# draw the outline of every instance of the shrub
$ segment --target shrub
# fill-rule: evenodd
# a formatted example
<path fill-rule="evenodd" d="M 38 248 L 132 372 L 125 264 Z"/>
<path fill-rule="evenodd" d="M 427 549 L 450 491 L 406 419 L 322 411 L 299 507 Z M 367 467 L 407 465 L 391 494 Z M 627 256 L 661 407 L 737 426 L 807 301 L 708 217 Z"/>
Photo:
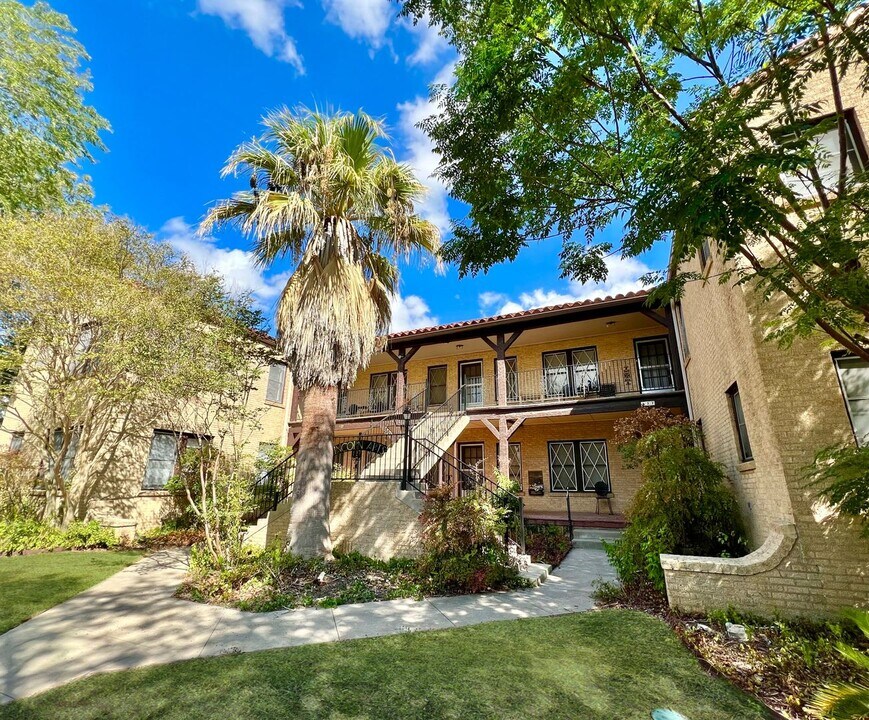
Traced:
<path fill-rule="evenodd" d="M 19 518 L 0 522 L 0 552 L 5 554 L 34 549 L 50 549 L 62 546 L 63 533 L 56 528 L 33 518 Z"/>
<path fill-rule="evenodd" d="M 572 547 L 571 539 L 563 527 L 552 525 L 544 525 L 542 526 L 529 526 L 526 535 L 526 552 L 531 556 L 532 561 L 548 563 L 556 568 L 566 556 Z"/>
<path fill-rule="evenodd" d="M 517 571 L 511 567 L 508 554 L 503 542 L 506 527 L 505 520 L 509 512 L 506 508 L 496 506 L 478 494 L 470 494 L 455 498 L 451 496 L 454 488 L 447 486 L 431 490 L 421 517 L 425 554 L 419 565 L 420 576 L 433 592 L 462 593 L 522 584 Z"/>
<path fill-rule="evenodd" d="M 102 527 L 97 521 L 73 522 L 65 532 L 47 523 L 31 518 L 20 518 L 15 520 L 0 522 L 0 552 L 5 554 L 37 549 L 49 550 L 62 549 L 114 548 L 120 544 L 112 529 Z"/>
<path fill-rule="evenodd" d="M 671 427 L 697 427 L 687 417 L 673 414 L 669 409 L 660 407 L 641 407 L 629 415 L 614 421 L 614 441 L 627 467 L 635 467 L 640 463 L 640 458 L 636 457 L 638 443 L 644 437 L 655 431 Z"/>
<path fill-rule="evenodd" d="M 664 592 L 664 578 L 659 559 L 660 553 L 670 553 L 725 557 L 744 554 L 747 550 L 738 506 L 726 480 L 722 467 L 710 459 L 703 450 L 695 445 L 697 430 L 692 423 L 678 423 L 652 431 L 630 444 L 630 456 L 641 468 L 643 482 L 626 513 L 629 524 L 621 538 L 613 544 L 604 544 L 609 557 L 623 584 L 647 578 L 659 591 Z"/>
<path fill-rule="evenodd" d="M 869 687 L 864 679 L 869 675 L 869 652 L 840 641 L 835 646 L 836 651 L 844 658 L 851 663 L 862 676 L 861 681 L 853 682 L 837 682 L 828 684 L 819 690 L 809 706 L 809 711 L 818 716 L 848 720 L 859 720 L 869 715 Z M 847 611 L 846 615 L 858 628 L 865 640 L 869 640 L 869 612 L 855 608 Z"/>
<path fill-rule="evenodd" d="M 504 520 L 507 510 L 496 507 L 477 494 L 473 493 L 453 498 L 453 486 L 442 486 L 429 492 L 421 518 L 423 525 L 423 544 L 428 555 L 460 555 L 490 547 L 501 546 L 505 528 Z"/>
<path fill-rule="evenodd" d="M 70 549 L 99 548 L 113 548 L 119 546 L 119 541 L 112 529 L 101 526 L 98 521 L 74 521 L 64 533 L 62 541 L 64 547 Z"/>

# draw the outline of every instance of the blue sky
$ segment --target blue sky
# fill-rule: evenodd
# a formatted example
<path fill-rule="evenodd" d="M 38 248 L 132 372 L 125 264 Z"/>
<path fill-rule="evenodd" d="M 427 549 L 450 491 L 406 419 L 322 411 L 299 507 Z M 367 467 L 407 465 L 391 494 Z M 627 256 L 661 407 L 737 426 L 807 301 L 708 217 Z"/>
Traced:
<path fill-rule="evenodd" d="M 438 163 L 424 134 L 413 126 L 434 111 L 428 100 L 429 83 L 449 78 L 455 54 L 433 30 L 398 19 L 399 5 L 389 0 L 51 0 L 52 6 L 69 16 L 91 57 L 90 69 L 95 89 L 88 99 L 111 124 L 113 131 L 104 137 L 107 148 L 86 171 L 92 178 L 96 202 L 134 220 L 191 257 L 201 269 L 221 272 L 232 288 L 251 291 L 270 316 L 288 272 L 286 265 L 260 271 L 251 264 L 246 240 L 229 229 L 203 239 L 194 233 L 209 204 L 231 194 L 243 181 L 218 177 L 223 162 L 235 146 L 257 134 L 261 117 L 272 108 L 301 104 L 364 111 L 386 119 L 395 155 L 411 163 L 430 190 L 421 212 L 447 232 L 449 218 L 462 219 L 465 211 L 431 175 Z M 613 259 L 610 278 L 603 286 L 581 286 L 558 279 L 558 241 L 548 241 L 525 248 L 515 262 L 499 265 L 486 275 L 460 280 L 454 268 L 436 276 L 433 267 L 402 267 L 401 293 L 393 305 L 393 330 L 470 318 L 636 289 L 639 274 L 665 265 L 665 248 L 658 248 L 640 261 Z"/>

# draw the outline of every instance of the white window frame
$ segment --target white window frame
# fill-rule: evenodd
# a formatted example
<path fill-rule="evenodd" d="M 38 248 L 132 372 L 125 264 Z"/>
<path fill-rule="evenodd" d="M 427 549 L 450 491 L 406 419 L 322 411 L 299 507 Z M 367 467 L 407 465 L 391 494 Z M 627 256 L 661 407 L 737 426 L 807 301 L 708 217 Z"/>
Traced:
<path fill-rule="evenodd" d="M 283 363 L 270 363 L 266 384 L 265 400 L 270 403 L 280 405 L 284 403 L 286 394 L 287 366 Z M 272 377 L 272 373 L 275 368 L 280 368 L 282 372 L 280 378 L 279 393 L 277 393 L 280 399 L 273 399 L 270 395 L 273 384 L 277 382 Z"/>
<path fill-rule="evenodd" d="M 857 435 L 858 431 L 854 416 L 854 412 L 852 408 L 852 402 L 865 402 L 869 405 L 869 396 L 853 398 L 849 397 L 846 387 L 843 372 L 842 363 L 854 362 L 860 363 L 861 359 L 852 355 L 834 357 L 834 360 L 840 387 L 849 421 L 855 441 L 858 447 L 869 446 L 869 433 L 863 437 Z M 869 364 L 867 364 L 867 371 L 869 371 Z"/>
<path fill-rule="evenodd" d="M 587 478 L 583 469 L 583 459 L 588 453 L 588 446 L 602 446 L 602 456 L 604 463 L 607 488 L 611 491 L 611 475 L 609 466 L 608 445 L 606 439 L 590 439 L 586 440 L 557 440 L 548 442 L 548 452 L 550 483 L 550 493 L 563 493 L 567 492 L 578 493 L 595 493 L 594 482 L 590 482 L 593 478 Z M 553 448 L 560 445 L 567 445 L 572 447 L 571 453 L 573 458 L 574 478 L 573 489 L 555 488 L 553 482 Z"/>

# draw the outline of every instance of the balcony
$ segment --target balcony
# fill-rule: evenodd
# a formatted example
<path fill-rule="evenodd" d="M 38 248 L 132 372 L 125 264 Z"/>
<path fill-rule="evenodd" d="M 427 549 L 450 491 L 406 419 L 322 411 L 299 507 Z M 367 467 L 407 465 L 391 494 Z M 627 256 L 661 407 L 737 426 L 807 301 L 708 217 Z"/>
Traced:
<path fill-rule="evenodd" d="M 672 369 L 668 360 L 656 364 L 640 363 L 636 357 L 507 372 L 506 403 L 508 407 L 598 400 L 630 395 L 641 395 L 672 391 L 675 387 Z M 353 389 L 346 391 L 339 397 L 338 418 L 348 418 L 388 414 L 396 410 L 394 387 Z M 494 375 L 484 373 L 480 376 L 466 377 L 458 395 L 459 407 L 463 411 L 503 406 L 498 400 Z M 425 411 L 427 393 L 425 383 L 408 384 L 405 397 L 410 400 L 412 412 Z"/>
<path fill-rule="evenodd" d="M 394 385 L 344 390 L 339 393 L 337 418 L 346 419 L 379 415 L 387 415 L 396 411 L 396 389 Z M 405 398 L 410 405 L 413 412 L 420 412 L 424 410 L 425 398 L 425 383 L 413 383 L 405 386 Z"/>
<path fill-rule="evenodd" d="M 670 391 L 675 388 L 670 363 L 640 367 L 636 358 L 626 358 L 559 367 L 554 367 L 508 372 L 507 379 L 506 405 L 511 406 L 548 403 L 559 403 Z M 484 376 L 466 380 L 460 395 L 461 409 L 487 408 L 499 405 L 493 376 Z"/>

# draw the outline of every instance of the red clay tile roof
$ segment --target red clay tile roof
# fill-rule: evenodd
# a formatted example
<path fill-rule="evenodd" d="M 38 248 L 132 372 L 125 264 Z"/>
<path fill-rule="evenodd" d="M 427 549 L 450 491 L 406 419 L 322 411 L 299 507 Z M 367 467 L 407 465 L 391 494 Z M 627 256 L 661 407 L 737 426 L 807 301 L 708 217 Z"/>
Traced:
<path fill-rule="evenodd" d="M 391 333 L 387 336 L 388 340 L 392 340 L 421 335 L 437 331 L 456 329 L 487 324 L 493 322 L 521 318 L 574 308 L 578 308 L 604 305 L 624 300 L 644 298 L 648 296 L 648 291 L 641 290 L 634 292 L 584 300 L 571 303 L 535 308 L 523 311 L 501 315 L 475 319 L 434 326 Z"/>

